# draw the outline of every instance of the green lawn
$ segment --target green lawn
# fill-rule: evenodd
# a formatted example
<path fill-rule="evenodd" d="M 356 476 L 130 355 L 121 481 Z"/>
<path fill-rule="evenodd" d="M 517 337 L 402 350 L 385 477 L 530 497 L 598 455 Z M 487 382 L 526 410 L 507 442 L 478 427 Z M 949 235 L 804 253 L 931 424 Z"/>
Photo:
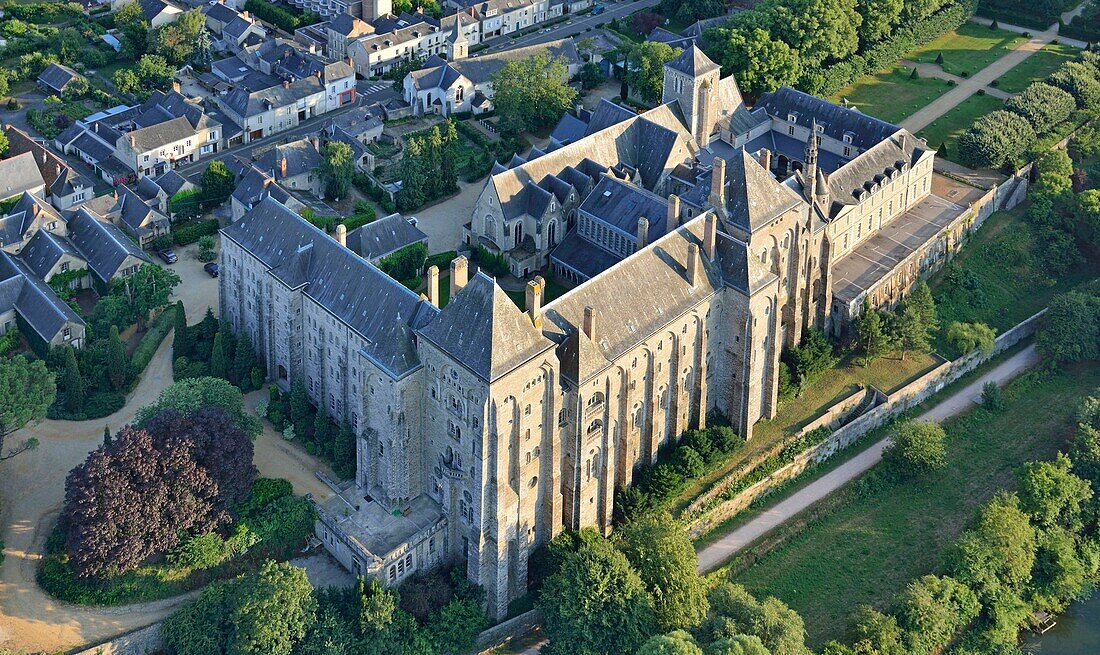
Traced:
<path fill-rule="evenodd" d="M 732 578 L 757 595 L 773 595 L 788 603 L 805 618 L 810 645 L 817 646 L 830 639 L 842 638 L 855 611 L 863 604 L 889 609 L 893 598 L 912 578 L 942 569 L 943 555 L 981 506 L 999 489 L 1014 487 L 1014 471 L 1025 461 L 1052 457 L 1071 429 L 1077 402 L 1100 386 L 1100 365 L 1093 363 L 1049 374 L 1030 374 L 1010 384 L 1006 391 L 1007 410 L 995 416 L 980 408 L 946 422 L 950 466 L 918 483 L 851 484 L 818 505 L 809 518 L 784 528 L 736 562 Z"/>
<path fill-rule="evenodd" d="M 997 88 L 1009 93 L 1017 93 L 1022 91 L 1035 80 L 1042 80 L 1047 78 L 1064 63 L 1076 58 L 1080 50 L 1067 45 L 1051 43 L 1045 46 L 1022 62 L 999 79 Z"/>
<path fill-rule="evenodd" d="M 900 66 L 895 66 L 891 69 L 863 77 L 854 84 L 839 91 L 831 98 L 835 103 L 846 97 L 849 104 L 870 115 L 895 123 L 904 119 L 940 96 L 950 88 L 945 80 L 930 78 L 909 78 L 911 69 Z"/>
<path fill-rule="evenodd" d="M 1027 203 L 1012 210 L 993 214 L 970 239 L 950 264 L 931 278 L 940 324 L 945 327 L 953 321 L 969 322 L 980 321 L 992 326 L 1000 333 L 1047 306 L 1052 297 L 1100 276 L 1100 262 L 1077 266 L 1055 280 L 1049 277 L 1035 262 L 1035 240 L 1024 216 Z M 942 350 L 947 348 L 941 331 L 934 345 Z"/>
<path fill-rule="evenodd" d="M 1026 40 L 1022 35 L 1003 30 L 992 30 L 985 26 L 972 23 L 965 23 L 956 30 L 947 33 L 907 55 L 906 59 L 923 63 L 934 63 L 941 52 L 944 59 L 942 67 L 945 72 L 961 76 L 971 75 L 979 71 L 1015 48 Z"/>
<path fill-rule="evenodd" d="M 776 417 L 769 421 L 761 421 L 754 426 L 752 438 L 745 448 L 739 449 L 727 463 L 697 480 L 687 488 L 673 506 L 674 513 L 681 511 L 693 500 L 709 489 L 721 478 L 796 434 L 798 430 L 822 414 L 830 406 L 856 392 L 864 386 L 870 385 L 889 393 L 928 371 L 941 361 L 932 355 L 909 355 L 904 361 L 896 357 L 882 358 L 865 367 L 855 364 L 851 356 L 838 364 L 836 368 L 816 380 L 798 397 L 782 403 Z"/>
<path fill-rule="evenodd" d="M 946 144 L 946 151 L 941 151 L 938 156 L 943 156 L 953 161 L 956 154 L 955 141 L 977 118 L 1003 107 L 1003 101 L 988 95 L 973 95 L 918 132 L 917 136 L 925 138 L 931 147 L 939 149 L 942 144 Z"/>

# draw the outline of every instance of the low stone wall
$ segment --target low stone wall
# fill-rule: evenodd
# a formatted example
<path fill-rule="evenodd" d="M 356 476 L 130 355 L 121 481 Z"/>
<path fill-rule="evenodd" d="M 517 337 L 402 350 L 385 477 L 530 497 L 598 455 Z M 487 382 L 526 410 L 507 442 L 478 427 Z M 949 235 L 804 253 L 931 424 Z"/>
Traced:
<path fill-rule="evenodd" d="M 857 391 L 831 406 L 823 415 L 812 421 L 798 431 L 797 435 L 800 436 L 821 427 L 827 427 L 834 431 L 846 423 L 861 409 L 866 409 L 880 404 L 887 398 L 884 393 L 872 387 Z"/>
<path fill-rule="evenodd" d="M 994 348 L 988 355 L 977 351 L 951 361 L 947 361 L 886 397 L 884 401 L 836 430 L 827 440 L 803 451 L 791 462 L 688 524 L 687 531 L 693 539 L 705 534 L 722 522 L 736 515 L 759 497 L 770 491 L 778 484 L 797 476 L 811 464 L 821 462 L 850 445 L 869 431 L 884 424 L 897 415 L 919 404 L 992 357 L 1015 345 L 1036 332 L 1040 318 L 1046 313 L 1044 309 L 997 337 Z M 733 482 L 724 480 L 720 486 L 723 490 Z"/>
<path fill-rule="evenodd" d="M 525 634 L 542 623 L 543 619 L 542 613 L 537 609 L 526 612 L 485 630 L 478 637 L 476 644 L 475 652 L 480 653 L 496 648 L 511 639 Z"/>
<path fill-rule="evenodd" d="M 163 649 L 165 645 L 161 632 L 160 622 L 119 636 L 109 641 L 90 647 L 85 647 L 77 651 L 71 651 L 68 655 L 146 655 Z"/>

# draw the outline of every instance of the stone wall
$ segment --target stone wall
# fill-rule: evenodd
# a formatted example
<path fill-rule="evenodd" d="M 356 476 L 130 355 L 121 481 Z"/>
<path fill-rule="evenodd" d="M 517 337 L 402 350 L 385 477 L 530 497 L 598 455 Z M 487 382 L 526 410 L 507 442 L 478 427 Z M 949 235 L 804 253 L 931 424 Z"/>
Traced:
<path fill-rule="evenodd" d="M 1036 332 L 1040 317 L 1048 310 L 1044 309 L 997 337 L 994 348 L 989 355 L 976 351 L 952 361 L 947 361 L 886 397 L 884 401 L 836 430 L 827 440 L 803 451 L 795 459 L 766 478 L 742 491 L 735 497 L 720 504 L 687 525 L 688 534 L 694 539 L 708 532 L 715 526 L 737 514 L 759 497 L 770 491 L 777 485 L 798 475 L 810 465 L 823 461 L 853 443 L 869 431 L 882 425 L 905 410 L 912 408 L 994 356 L 1013 346 Z M 715 489 L 724 489 L 752 469 L 742 469 L 715 485 Z M 845 404 L 850 399 L 845 399 L 837 405 Z"/>
<path fill-rule="evenodd" d="M 543 620 L 542 613 L 536 609 L 524 613 L 493 626 L 480 633 L 476 641 L 475 653 L 481 653 L 494 649 L 512 639 L 530 632 L 533 628 L 541 624 Z"/>
<path fill-rule="evenodd" d="M 68 655 L 145 655 L 164 649 L 164 642 L 161 632 L 160 622 L 119 636 L 109 641 L 72 652 Z"/>

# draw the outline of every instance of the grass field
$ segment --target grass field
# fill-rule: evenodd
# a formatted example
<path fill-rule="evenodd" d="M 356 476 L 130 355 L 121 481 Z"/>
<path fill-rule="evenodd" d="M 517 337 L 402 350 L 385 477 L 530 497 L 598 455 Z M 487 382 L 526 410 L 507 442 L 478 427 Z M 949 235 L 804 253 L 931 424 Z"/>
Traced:
<path fill-rule="evenodd" d="M 916 483 L 851 484 L 818 505 L 804 521 L 791 524 L 735 563 L 733 579 L 758 595 L 773 595 L 788 603 L 804 617 L 811 646 L 843 636 L 855 611 L 863 604 L 889 609 L 893 598 L 913 578 L 942 568 L 944 552 L 974 517 L 975 511 L 999 489 L 1014 487 L 1014 471 L 1027 460 L 1052 458 L 1072 427 L 1077 402 L 1100 386 L 1100 365 L 1092 363 L 1062 372 L 1029 374 L 1010 384 L 1006 391 L 1007 410 L 995 416 L 980 408 L 945 423 L 948 434 L 949 467 Z"/>
<path fill-rule="evenodd" d="M 917 136 L 924 138 L 934 148 L 940 149 L 942 143 L 946 145 L 946 151 L 941 151 L 938 155 L 953 161 L 956 154 L 955 141 L 977 118 L 1003 107 L 1003 101 L 988 95 L 973 95 L 918 132 Z"/>
<path fill-rule="evenodd" d="M 1018 46 L 1026 40 L 1022 35 L 1003 30 L 992 30 L 985 26 L 972 23 L 965 23 L 956 30 L 949 32 L 909 54 L 906 59 L 923 63 L 934 63 L 938 56 L 942 53 L 944 59 L 942 67 L 945 72 L 963 77 L 976 73 Z"/>
<path fill-rule="evenodd" d="M 689 486 L 673 506 L 673 512 L 677 513 L 724 476 L 754 456 L 769 449 L 777 443 L 795 434 L 797 430 L 822 414 L 830 406 L 854 393 L 864 386 L 875 386 L 888 394 L 939 364 L 942 360 L 930 355 L 908 355 L 905 360 L 895 357 L 882 358 L 865 367 L 855 364 L 852 356 L 839 363 L 837 367 L 813 382 L 800 396 L 782 403 L 774 420 L 758 422 L 754 427 L 751 441 L 727 463 Z"/>
<path fill-rule="evenodd" d="M 1036 243 L 1024 216 L 1028 207 L 1024 204 L 1009 211 L 994 213 L 963 247 L 952 263 L 931 278 L 940 323 L 944 328 L 952 321 L 970 322 L 981 321 L 993 327 L 1000 333 L 1047 306 L 1052 297 L 1100 276 L 1100 263 L 1095 262 L 1075 267 L 1055 280 L 1048 277 L 1036 263 Z M 942 341 L 942 330 L 933 345 L 943 353 L 948 346 Z M 961 272 L 952 276 L 953 269 Z"/>
<path fill-rule="evenodd" d="M 899 122 L 937 98 L 950 88 L 946 81 L 932 78 L 919 78 L 913 79 L 909 77 L 911 69 L 897 65 L 886 71 L 863 77 L 854 84 L 839 91 L 831 99 L 834 103 L 846 98 L 850 104 L 863 112 L 890 122 Z"/>
<path fill-rule="evenodd" d="M 1009 93 L 1019 93 L 1035 80 L 1045 79 L 1064 63 L 1077 57 L 1081 50 L 1067 45 L 1051 43 L 1045 46 L 1040 50 L 1029 57 L 999 79 L 997 88 Z"/>

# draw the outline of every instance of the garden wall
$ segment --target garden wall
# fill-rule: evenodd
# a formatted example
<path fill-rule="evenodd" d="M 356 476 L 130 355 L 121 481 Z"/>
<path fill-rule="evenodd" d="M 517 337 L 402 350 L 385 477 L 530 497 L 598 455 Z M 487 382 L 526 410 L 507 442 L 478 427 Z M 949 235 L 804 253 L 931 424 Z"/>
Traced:
<path fill-rule="evenodd" d="M 707 533 L 715 526 L 737 514 L 759 497 L 770 491 L 778 484 L 797 476 L 811 464 L 823 461 L 853 443 L 869 431 L 883 425 L 899 414 L 919 404 L 992 357 L 1015 345 L 1036 332 L 1040 317 L 1048 310 L 1044 309 L 996 338 L 993 350 L 988 354 L 976 351 L 952 361 L 947 361 L 886 397 L 884 401 L 836 430 L 827 440 L 803 451 L 791 462 L 759 482 L 747 488 L 733 498 L 720 504 L 702 516 L 688 523 L 687 530 L 693 539 Z M 715 488 L 724 488 L 735 481 L 728 477 L 717 484 Z M 733 474 L 739 476 L 743 473 L 739 471 Z"/>
<path fill-rule="evenodd" d="M 76 651 L 72 651 L 69 655 L 144 655 L 163 650 L 164 642 L 161 632 L 161 623 L 158 623 L 130 632 L 103 643 Z"/>
<path fill-rule="evenodd" d="M 543 622 L 542 613 L 536 609 L 524 613 L 491 627 L 480 633 L 476 643 L 475 652 L 480 653 L 494 649 L 512 639 L 524 635 Z"/>

